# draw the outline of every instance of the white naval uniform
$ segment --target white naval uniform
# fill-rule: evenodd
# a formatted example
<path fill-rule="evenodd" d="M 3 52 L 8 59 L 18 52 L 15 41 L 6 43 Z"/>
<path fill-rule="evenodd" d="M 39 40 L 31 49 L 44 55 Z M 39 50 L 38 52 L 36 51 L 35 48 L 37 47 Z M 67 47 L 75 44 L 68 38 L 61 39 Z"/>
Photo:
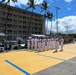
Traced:
<path fill-rule="evenodd" d="M 59 42 L 58 38 L 55 38 L 55 48 L 57 52 L 59 47 Z"/>
<path fill-rule="evenodd" d="M 53 38 L 50 38 L 50 49 L 53 49 Z"/>
<path fill-rule="evenodd" d="M 55 49 L 55 47 L 56 39 L 54 37 L 52 41 L 53 45 L 53 49 Z"/>
<path fill-rule="evenodd" d="M 38 44 L 38 39 L 36 37 L 34 40 L 34 50 L 37 50 Z"/>
<path fill-rule="evenodd" d="M 50 39 L 47 39 L 47 50 L 51 49 L 50 48 Z"/>
<path fill-rule="evenodd" d="M 42 49 L 44 52 L 45 48 L 45 39 L 42 39 Z"/>
<path fill-rule="evenodd" d="M 31 48 L 33 51 L 34 47 L 34 39 L 32 37 L 31 42 Z"/>
<path fill-rule="evenodd" d="M 73 38 L 73 43 L 75 43 L 75 38 Z"/>
<path fill-rule="evenodd" d="M 27 44 L 29 50 L 31 45 L 31 40 L 29 38 Z"/>
<path fill-rule="evenodd" d="M 63 50 L 63 44 L 64 46 L 63 42 L 64 44 L 64 39 L 62 38 L 60 39 L 61 45 L 61 50 Z"/>
<path fill-rule="evenodd" d="M 45 39 L 45 50 L 47 50 L 47 39 Z"/>
<path fill-rule="evenodd" d="M 42 51 L 42 40 L 40 39 L 38 39 L 38 51 Z"/>

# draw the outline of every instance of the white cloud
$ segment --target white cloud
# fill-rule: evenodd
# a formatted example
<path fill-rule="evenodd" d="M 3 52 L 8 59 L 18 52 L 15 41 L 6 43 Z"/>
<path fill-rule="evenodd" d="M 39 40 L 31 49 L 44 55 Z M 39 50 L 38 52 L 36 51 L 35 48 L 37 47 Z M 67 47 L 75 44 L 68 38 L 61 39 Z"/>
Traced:
<path fill-rule="evenodd" d="M 70 3 L 74 0 L 64 0 L 65 2 Z"/>
<path fill-rule="evenodd" d="M 58 28 L 59 32 L 66 33 L 67 29 L 66 26 L 68 26 L 68 32 L 71 33 L 76 33 L 76 16 L 66 16 L 66 17 L 59 19 L 58 20 Z M 56 31 L 56 21 L 53 21 L 52 24 L 53 28 L 52 29 L 55 33 Z M 48 29 L 49 32 L 51 28 L 50 29 L 51 25 L 50 27 L 51 24 L 49 20 L 48 23 L 49 26 Z"/>

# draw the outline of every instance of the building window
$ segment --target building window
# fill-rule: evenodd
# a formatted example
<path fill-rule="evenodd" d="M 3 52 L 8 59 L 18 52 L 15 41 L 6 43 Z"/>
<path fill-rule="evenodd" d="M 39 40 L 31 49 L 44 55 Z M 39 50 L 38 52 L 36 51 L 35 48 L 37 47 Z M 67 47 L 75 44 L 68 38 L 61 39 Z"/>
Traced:
<path fill-rule="evenodd" d="M 7 30 L 7 33 L 10 34 L 12 33 L 12 30 Z"/>
<path fill-rule="evenodd" d="M 12 19 L 7 19 L 7 22 L 12 22 Z"/>
<path fill-rule="evenodd" d="M 25 20 L 24 22 L 23 20 L 23 24 L 26 24 Z"/>
<path fill-rule="evenodd" d="M 21 29 L 22 29 L 22 26 L 19 26 L 16 28 Z"/>
<path fill-rule="evenodd" d="M 5 30 L 0 30 L 0 33 L 5 33 Z"/>
<path fill-rule="evenodd" d="M 23 12 L 24 15 L 26 15 L 26 12 Z"/>
<path fill-rule="evenodd" d="M 7 8 L 3 7 L 0 7 L 1 9 L 5 10 Z"/>
<path fill-rule="evenodd" d="M 17 15 L 14 14 L 13 17 L 16 18 L 17 18 Z"/>
<path fill-rule="evenodd" d="M 9 17 L 12 17 L 12 14 L 8 14 Z"/>
<path fill-rule="evenodd" d="M 6 16 L 6 13 L 4 12 L 0 12 L 0 13 L 2 16 Z"/>
<path fill-rule="evenodd" d="M 12 27 L 15 29 L 17 29 L 17 26 L 15 25 Z"/>
<path fill-rule="evenodd" d="M 19 34 L 22 34 L 22 31 L 19 31 Z"/>
<path fill-rule="evenodd" d="M 13 23 L 17 23 L 17 20 L 13 20 Z"/>
<path fill-rule="evenodd" d="M 26 20 L 26 17 L 23 17 L 24 20 Z"/>
<path fill-rule="evenodd" d="M 24 26 L 23 25 L 23 29 L 26 29 L 28 27 Z"/>
<path fill-rule="evenodd" d="M 26 31 L 23 31 L 23 34 L 26 34 Z"/>
<path fill-rule="evenodd" d="M 1 21 L 5 22 L 6 19 L 5 18 L 1 18 Z"/>
<path fill-rule="evenodd" d="M 8 24 L 7 27 L 9 28 L 13 28 L 11 27 L 13 26 Z"/>
<path fill-rule="evenodd" d="M 18 23 L 19 24 L 23 24 L 23 22 L 19 20 Z"/>
<path fill-rule="evenodd" d="M 0 24 L 0 28 L 5 28 L 5 24 Z"/>
<path fill-rule="evenodd" d="M 18 16 L 19 19 L 22 19 L 22 16 Z"/>

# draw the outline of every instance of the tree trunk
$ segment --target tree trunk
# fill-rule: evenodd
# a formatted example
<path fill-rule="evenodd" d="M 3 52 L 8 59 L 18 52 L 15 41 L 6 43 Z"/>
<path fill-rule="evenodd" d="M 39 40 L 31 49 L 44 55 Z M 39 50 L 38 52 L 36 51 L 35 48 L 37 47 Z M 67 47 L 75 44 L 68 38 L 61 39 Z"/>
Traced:
<path fill-rule="evenodd" d="M 52 33 L 52 19 L 51 21 L 51 35 Z"/>

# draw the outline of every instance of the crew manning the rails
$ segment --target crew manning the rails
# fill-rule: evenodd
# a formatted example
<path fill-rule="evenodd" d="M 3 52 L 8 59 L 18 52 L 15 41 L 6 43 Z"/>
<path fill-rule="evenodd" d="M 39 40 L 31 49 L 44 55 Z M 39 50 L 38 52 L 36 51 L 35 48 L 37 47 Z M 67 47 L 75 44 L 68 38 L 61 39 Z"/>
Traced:
<path fill-rule="evenodd" d="M 27 49 L 28 47 L 28 51 L 29 49 L 34 50 L 39 52 L 40 51 L 51 50 L 55 50 L 55 52 L 58 52 L 59 46 L 60 43 L 60 49 L 61 47 L 60 51 L 63 51 L 63 48 L 64 40 L 61 36 L 60 38 L 56 36 L 52 37 L 46 37 L 48 38 L 44 37 L 34 37 L 28 38 L 27 47 L 28 45 Z"/>

